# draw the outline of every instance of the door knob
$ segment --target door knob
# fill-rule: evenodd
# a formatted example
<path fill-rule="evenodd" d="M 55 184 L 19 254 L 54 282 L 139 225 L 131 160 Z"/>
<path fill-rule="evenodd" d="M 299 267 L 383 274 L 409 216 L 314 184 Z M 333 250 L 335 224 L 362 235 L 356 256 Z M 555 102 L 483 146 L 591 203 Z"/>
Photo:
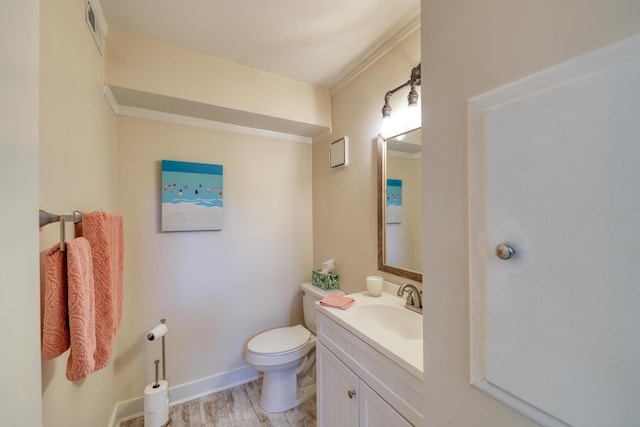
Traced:
<path fill-rule="evenodd" d="M 353 390 L 349 390 L 348 393 L 349 398 L 353 398 L 356 394 L 357 393 Z"/>
<path fill-rule="evenodd" d="M 515 255 L 515 250 L 513 247 L 506 243 L 501 243 L 496 246 L 495 251 L 496 255 L 501 259 L 503 260 L 507 260 L 511 258 L 511 257 Z"/>

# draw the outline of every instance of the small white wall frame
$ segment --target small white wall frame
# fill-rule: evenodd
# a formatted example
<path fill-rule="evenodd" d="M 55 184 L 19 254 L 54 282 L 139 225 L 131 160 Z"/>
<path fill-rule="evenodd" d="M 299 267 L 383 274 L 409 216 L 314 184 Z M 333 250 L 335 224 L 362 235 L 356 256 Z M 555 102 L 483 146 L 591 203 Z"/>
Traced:
<path fill-rule="evenodd" d="M 330 168 L 336 168 L 348 165 L 348 137 L 346 136 L 335 141 L 330 144 Z"/>

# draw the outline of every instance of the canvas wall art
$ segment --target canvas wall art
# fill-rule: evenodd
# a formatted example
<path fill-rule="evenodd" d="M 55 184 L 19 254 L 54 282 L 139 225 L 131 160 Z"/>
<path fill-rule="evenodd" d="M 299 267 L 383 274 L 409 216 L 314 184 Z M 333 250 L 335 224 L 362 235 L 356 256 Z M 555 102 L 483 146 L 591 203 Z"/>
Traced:
<path fill-rule="evenodd" d="M 162 160 L 162 220 L 161 228 L 162 232 L 175 231 L 221 230 L 223 226 L 223 165 L 197 163 Z"/>

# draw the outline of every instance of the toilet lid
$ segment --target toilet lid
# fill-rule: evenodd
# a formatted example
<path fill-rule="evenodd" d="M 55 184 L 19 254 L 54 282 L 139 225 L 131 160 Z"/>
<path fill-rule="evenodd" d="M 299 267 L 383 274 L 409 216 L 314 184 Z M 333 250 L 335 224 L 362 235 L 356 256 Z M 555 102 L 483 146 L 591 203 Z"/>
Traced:
<path fill-rule="evenodd" d="M 250 340 L 247 346 L 248 350 L 254 353 L 264 353 L 268 354 L 277 353 L 281 353 L 291 351 L 305 344 L 309 339 L 311 332 L 301 325 L 278 328 L 266 331 L 256 336 Z"/>

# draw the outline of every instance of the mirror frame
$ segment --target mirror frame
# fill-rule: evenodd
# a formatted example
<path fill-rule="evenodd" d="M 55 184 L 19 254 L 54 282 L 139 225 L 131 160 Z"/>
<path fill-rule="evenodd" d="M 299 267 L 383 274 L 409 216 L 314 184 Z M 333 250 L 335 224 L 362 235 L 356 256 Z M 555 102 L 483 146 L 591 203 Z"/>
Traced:
<path fill-rule="evenodd" d="M 378 210 L 377 214 L 378 220 L 378 270 L 389 273 L 418 282 L 422 282 L 422 273 L 386 264 L 386 213 L 385 209 L 386 205 L 386 187 L 385 183 L 387 178 L 386 169 L 386 139 L 382 135 L 378 135 L 377 140 L 377 176 Z"/>

